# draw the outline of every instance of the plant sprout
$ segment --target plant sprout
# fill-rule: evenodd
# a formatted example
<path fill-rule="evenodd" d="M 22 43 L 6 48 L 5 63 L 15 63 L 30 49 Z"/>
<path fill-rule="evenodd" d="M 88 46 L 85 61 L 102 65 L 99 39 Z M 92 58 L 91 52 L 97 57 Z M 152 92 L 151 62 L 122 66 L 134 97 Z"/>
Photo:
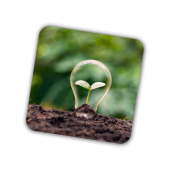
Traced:
<path fill-rule="evenodd" d="M 80 86 L 88 90 L 88 96 L 87 94 L 86 105 L 88 103 L 88 99 L 90 94 L 90 91 L 95 89 L 101 87 L 105 86 L 105 83 L 101 82 L 98 82 L 94 83 L 90 86 L 88 82 L 87 84 L 87 82 L 83 80 L 78 80 L 80 81 L 76 81 L 75 84 Z"/>

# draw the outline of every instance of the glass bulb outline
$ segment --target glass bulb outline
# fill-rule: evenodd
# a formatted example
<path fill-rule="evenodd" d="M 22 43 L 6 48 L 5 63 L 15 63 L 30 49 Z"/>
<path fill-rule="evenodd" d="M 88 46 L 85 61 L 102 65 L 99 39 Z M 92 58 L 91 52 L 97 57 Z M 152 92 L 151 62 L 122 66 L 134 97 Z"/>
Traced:
<path fill-rule="evenodd" d="M 106 66 L 101 62 L 96 60 L 85 60 L 77 64 L 74 68 L 71 73 L 70 79 L 70 83 L 75 99 L 75 110 L 78 106 L 78 96 L 76 91 L 76 87 L 73 81 L 75 73 L 76 73 L 81 66 L 88 64 L 93 64 L 98 66 L 103 69 L 105 73 L 107 78 L 108 78 L 108 82 L 106 86 L 106 90 L 103 95 L 101 95 L 99 99 L 97 101 L 94 107 L 94 111 L 96 112 L 99 104 L 104 97 L 105 97 L 109 90 L 111 86 L 112 82 L 112 78 L 110 72 Z"/>

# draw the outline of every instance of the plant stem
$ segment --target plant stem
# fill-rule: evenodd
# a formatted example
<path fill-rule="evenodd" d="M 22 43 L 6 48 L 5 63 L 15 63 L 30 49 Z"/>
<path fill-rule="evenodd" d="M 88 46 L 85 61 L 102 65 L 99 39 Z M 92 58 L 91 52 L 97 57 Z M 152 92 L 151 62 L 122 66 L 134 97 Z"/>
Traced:
<path fill-rule="evenodd" d="M 88 95 L 86 101 L 86 105 L 88 102 L 88 100 L 91 89 L 89 87 Z"/>

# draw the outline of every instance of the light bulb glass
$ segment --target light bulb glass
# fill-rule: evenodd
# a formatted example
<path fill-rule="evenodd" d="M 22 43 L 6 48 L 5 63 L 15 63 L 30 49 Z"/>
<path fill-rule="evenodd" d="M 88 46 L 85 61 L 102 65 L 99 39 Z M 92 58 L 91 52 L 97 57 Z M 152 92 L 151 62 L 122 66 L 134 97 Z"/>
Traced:
<path fill-rule="evenodd" d="M 79 87 L 74 83 L 79 80 L 84 80 L 85 82 L 87 78 L 91 82 L 90 86 L 91 85 L 96 82 L 100 81 L 104 81 L 104 82 L 106 85 L 102 88 L 95 89 L 90 93 L 89 102 L 88 104 L 91 106 L 96 113 L 99 104 L 108 92 L 110 88 L 112 81 L 111 75 L 108 69 L 104 64 L 99 61 L 95 60 L 85 60 L 76 65 L 72 71 L 70 78 L 70 80 L 71 88 L 72 88 L 75 99 L 75 109 L 83 104 L 85 104 L 86 100 L 84 97 L 79 95 L 80 93 L 79 94 L 80 89 L 82 94 L 83 92 L 87 98 L 88 91 L 87 90 L 79 86 Z"/>

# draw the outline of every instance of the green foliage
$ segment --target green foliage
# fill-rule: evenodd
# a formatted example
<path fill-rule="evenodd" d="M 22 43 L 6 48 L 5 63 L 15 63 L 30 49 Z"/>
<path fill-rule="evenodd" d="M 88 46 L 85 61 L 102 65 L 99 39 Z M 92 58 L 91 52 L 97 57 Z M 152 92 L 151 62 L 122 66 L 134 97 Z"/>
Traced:
<path fill-rule="evenodd" d="M 88 104 L 88 100 L 90 93 L 90 91 L 95 89 L 101 87 L 105 86 L 105 83 L 99 82 L 93 83 L 90 87 L 89 83 L 86 83 L 88 82 L 81 80 L 79 80 L 75 82 L 75 84 L 80 86 L 88 90 L 89 91 L 87 96 L 86 103 L 87 104 Z"/>
<path fill-rule="evenodd" d="M 40 31 L 36 55 L 34 71 L 31 88 L 30 99 L 29 104 L 40 104 L 46 108 L 55 108 L 63 110 L 73 110 L 74 106 L 74 96 L 70 84 L 70 75 L 73 68 L 81 61 L 89 59 L 94 59 L 102 62 L 107 66 L 112 76 L 112 85 L 108 93 L 99 105 L 97 113 L 108 115 L 124 119 L 127 115 L 130 120 L 133 120 L 140 74 L 143 51 L 143 46 L 139 40 L 114 36 L 101 34 L 92 33 L 68 29 L 53 27 L 49 26 L 44 28 Z M 79 76 L 91 83 L 95 83 L 92 81 L 97 81 L 96 72 L 89 69 L 87 75 L 80 71 Z M 80 95 L 83 95 L 83 90 Z"/>

